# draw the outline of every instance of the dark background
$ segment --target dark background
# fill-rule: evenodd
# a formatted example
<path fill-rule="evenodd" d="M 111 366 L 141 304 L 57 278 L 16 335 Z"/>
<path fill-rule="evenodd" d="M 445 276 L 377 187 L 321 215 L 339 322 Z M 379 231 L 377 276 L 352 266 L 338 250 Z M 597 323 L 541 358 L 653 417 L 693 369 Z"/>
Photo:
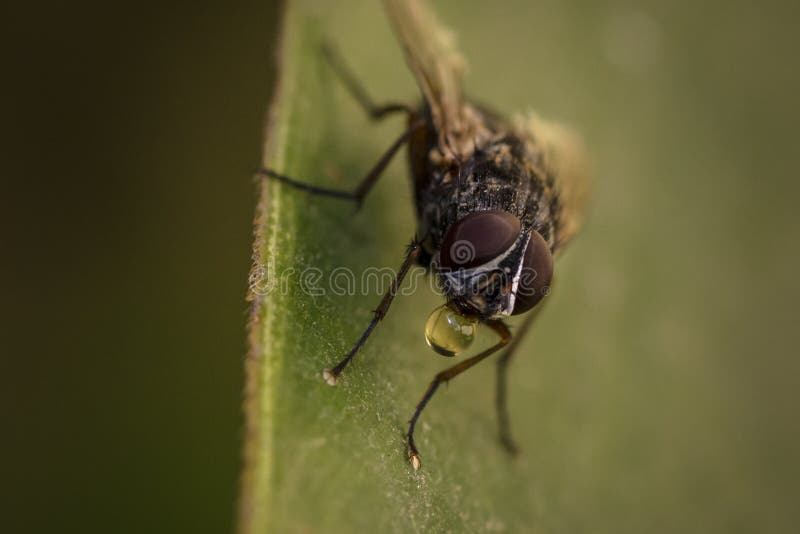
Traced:
<path fill-rule="evenodd" d="M 4 93 L 5 165 L 2 196 L 4 285 L 2 336 L 0 523 L 1 531 L 226 532 L 233 527 L 241 422 L 240 408 L 247 277 L 256 189 L 250 175 L 260 158 L 262 121 L 271 87 L 272 42 L 276 16 L 275 2 L 247 2 L 51 2 L 3 10 Z"/>

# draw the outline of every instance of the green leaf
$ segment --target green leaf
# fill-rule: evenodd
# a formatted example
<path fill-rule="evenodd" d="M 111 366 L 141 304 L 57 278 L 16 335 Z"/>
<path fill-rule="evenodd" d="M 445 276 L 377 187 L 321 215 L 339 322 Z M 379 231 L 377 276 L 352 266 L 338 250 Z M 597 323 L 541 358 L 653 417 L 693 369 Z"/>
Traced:
<path fill-rule="evenodd" d="M 348 202 L 317 197 L 265 180 L 256 222 L 255 273 L 261 294 L 255 296 L 247 362 L 245 455 L 239 522 L 239 532 L 661 532 L 759 530 L 763 509 L 789 510 L 780 491 L 752 494 L 768 464 L 755 433 L 741 432 L 738 413 L 750 414 L 748 429 L 760 428 L 750 400 L 756 397 L 743 349 L 732 344 L 716 317 L 738 318 L 740 306 L 726 290 L 746 276 L 741 263 L 726 260 L 727 272 L 687 259 L 738 253 L 723 239 L 706 239 L 690 219 L 675 216 L 676 204 L 696 219 L 717 197 L 717 187 L 697 187 L 708 170 L 704 158 L 677 160 L 685 124 L 704 110 L 685 87 L 686 76 L 679 66 L 693 56 L 690 49 L 650 51 L 652 64 L 618 62 L 615 40 L 628 38 L 625 12 L 556 2 L 509 2 L 505 12 L 494 3 L 437 2 L 441 18 L 456 31 L 470 65 L 469 93 L 507 113 L 534 105 L 547 117 L 570 117 L 607 175 L 596 179 L 595 211 L 583 233 L 557 265 L 557 288 L 512 365 L 509 389 L 512 427 L 523 453 L 513 460 L 498 446 L 494 406 L 494 366 L 491 358 L 440 389 L 424 413 L 416 435 L 424 467 L 417 473 L 409 466 L 404 436 L 415 405 L 435 373 L 453 363 L 427 348 L 422 333 L 427 316 L 441 302 L 417 272 L 415 292 L 399 298 L 334 388 L 325 385 L 320 372 L 338 361 L 361 335 L 381 297 L 375 285 L 340 295 L 331 289 L 331 274 L 340 273 L 340 287 L 352 272 L 358 285 L 367 268 L 398 268 L 416 226 L 406 163 L 401 155 L 389 168 L 358 213 Z M 401 117 L 372 125 L 318 53 L 324 39 L 336 44 L 376 101 L 414 101 L 419 96 L 378 2 L 289 0 L 281 36 L 279 84 L 271 107 L 264 165 L 295 178 L 329 187 L 352 188 L 404 128 Z M 721 153 L 722 145 L 709 135 L 693 147 L 693 154 Z M 632 17 L 650 21 L 636 31 L 644 31 L 659 21 L 644 12 Z M 259 277 L 267 273 L 278 285 L 267 292 Z M 734 227 L 736 216 L 726 215 L 714 228 Z M 725 189 L 748 206 L 750 193 Z M 636 123 L 632 130 L 617 121 L 623 115 Z M 494 341 L 483 333 L 473 350 Z M 712 311 L 708 302 L 724 302 Z"/>

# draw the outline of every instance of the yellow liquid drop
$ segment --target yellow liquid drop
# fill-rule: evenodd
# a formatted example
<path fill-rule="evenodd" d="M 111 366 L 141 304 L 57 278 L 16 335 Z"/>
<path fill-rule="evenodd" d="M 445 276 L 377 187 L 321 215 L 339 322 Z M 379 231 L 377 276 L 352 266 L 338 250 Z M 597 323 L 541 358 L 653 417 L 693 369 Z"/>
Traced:
<path fill-rule="evenodd" d="M 425 329 L 426 341 L 433 350 L 442 355 L 451 357 L 468 348 L 473 341 L 477 327 L 477 320 L 465 317 L 445 305 L 434 310 L 428 318 Z"/>

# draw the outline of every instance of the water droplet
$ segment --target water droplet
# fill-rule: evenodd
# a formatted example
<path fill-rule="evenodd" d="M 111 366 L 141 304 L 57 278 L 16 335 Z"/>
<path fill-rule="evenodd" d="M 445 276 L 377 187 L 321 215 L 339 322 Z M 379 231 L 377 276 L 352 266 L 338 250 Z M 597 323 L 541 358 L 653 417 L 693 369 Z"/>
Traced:
<path fill-rule="evenodd" d="M 428 318 L 425 329 L 426 342 L 439 354 L 450 357 L 454 356 L 469 347 L 473 341 L 477 327 L 477 320 L 463 316 L 456 311 L 445 305 L 434 310 Z"/>

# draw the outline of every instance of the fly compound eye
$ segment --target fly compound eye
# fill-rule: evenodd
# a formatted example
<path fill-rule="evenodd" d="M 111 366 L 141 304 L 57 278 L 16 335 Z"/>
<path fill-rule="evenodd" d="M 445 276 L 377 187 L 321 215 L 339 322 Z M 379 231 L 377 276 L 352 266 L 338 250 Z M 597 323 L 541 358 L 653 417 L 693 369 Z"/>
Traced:
<path fill-rule="evenodd" d="M 473 341 L 478 324 L 477 320 L 466 317 L 460 314 L 446 305 L 443 305 L 432 312 L 427 321 L 425 329 L 425 335 L 428 345 L 440 355 L 451 357 L 456 355 L 469 347 Z"/>
<path fill-rule="evenodd" d="M 448 230 L 444 238 L 440 251 L 440 264 L 443 268 L 451 270 L 468 269 L 487 263 L 507 250 L 517 240 L 521 228 L 519 219 L 510 213 L 502 211 L 483 211 L 470 214 L 455 222 Z"/>
<path fill-rule="evenodd" d="M 553 274 L 553 259 L 549 246 L 541 235 L 532 230 L 530 240 L 525 251 L 522 268 L 516 292 L 512 316 L 526 312 L 535 306 L 548 293 Z"/>

